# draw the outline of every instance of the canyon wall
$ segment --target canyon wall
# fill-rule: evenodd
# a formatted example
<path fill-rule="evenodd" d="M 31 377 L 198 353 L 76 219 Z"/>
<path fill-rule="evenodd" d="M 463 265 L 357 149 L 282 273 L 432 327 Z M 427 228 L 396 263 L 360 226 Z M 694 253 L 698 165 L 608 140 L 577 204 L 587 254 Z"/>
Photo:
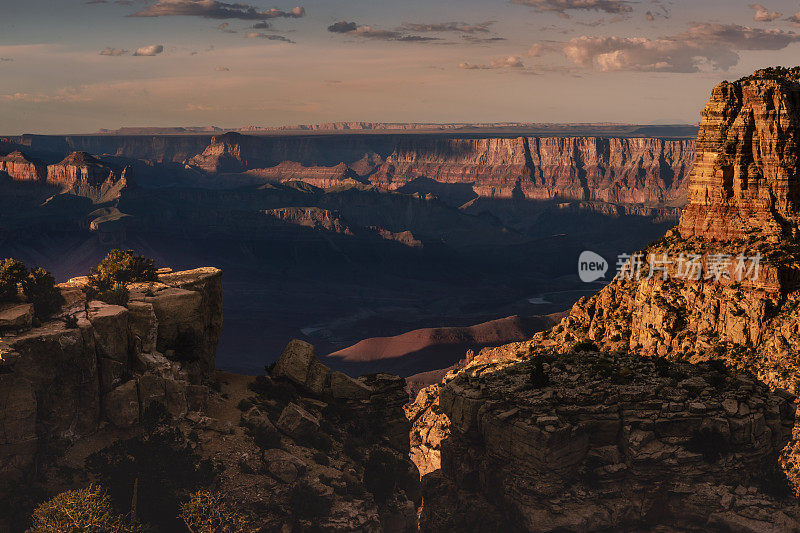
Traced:
<path fill-rule="evenodd" d="M 20 147 L 54 152 L 81 151 L 121 158 L 147 160 L 154 163 L 186 165 L 210 174 L 245 174 L 269 181 L 302 181 L 324 188 L 360 182 L 392 190 L 402 190 L 421 178 L 445 184 L 442 195 L 466 188 L 475 196 L 508 199 L 513 197 L 540 200 L 556 199 L 624 203 L 680 205 L 684 202 L 694 155 L 694 140 L 682 139 L 565 136 L 561 137 L 457 137 L 441 134 L 396 135 L 386 134 L 322 136 L 254 136 L 230 132 L 211 137 L 178 135 L 162 136 L 23 136 L 18 141 Z"/>
<path fill-rule="evenodd" d="M 753 232 L 766 233 L 776 237 L 787 231 L 789 236 L 796 236 L 798 203 L 800 199 L 799 157 L 800 139 L 800 87 L 793 79 L 756 74 L 751 80 L 733 83 L 724 82 L 714 88 L 710 99 L 702 113 L 702 120 L 697 142 L 697 154 L 689 192 L 689 204 L 678 226 L 683 237 L 698 236 L 721 239 L 742 238 Z"/>
<path fill-rule="evenodd" d="M 31 315 L 22 313 L 31 304 L 3 304 L 1 311 L 4 318 L 13 315 L 19 319 L 12 324 L 0 322 L 6 328 L 0 341 L 0 477 L 5 482 L 21 478 L 50 447 L 67 445 L 96 431 L 106 422 L 123 429 L 137 424 L 144 410 L 154 401 L 162 402 L 173 417 L 181 416 L 189 410 L 197 410 L 208 392 L 202 381 L 213 375 L 217 342 L 222 328 L 221 271 L 212 267 L 182 272 L 162 272 L 158 282 L 130 286 L 131 298 L 125 306 L 87 301 L 81 288 L 87 283 L 84 277 L 59 285 L 67 303 L 61 314 L 76 317 L 77 324 L 70 328 L 60 317 L 32 328 Z M 13 326 L 14 334 L 9 333 L 8 326 Z"/>

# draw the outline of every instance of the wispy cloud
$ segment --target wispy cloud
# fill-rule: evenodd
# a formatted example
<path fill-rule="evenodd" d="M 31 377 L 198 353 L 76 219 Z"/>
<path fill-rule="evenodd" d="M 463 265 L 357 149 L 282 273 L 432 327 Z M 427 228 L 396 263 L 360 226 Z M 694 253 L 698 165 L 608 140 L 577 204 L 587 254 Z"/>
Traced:
<path fill-rule="evenodd" d="M 275 8 L 260 11 L 257 7 L 241 3 L 227 3 L 214 0 L 160 0 L 140 11 L 128 16 L 135 17 L 189 16 L 202 17 L 212 19 L 232 19 L 255 20 L 278 18 L 300 18 L 306 15 L 305 8 L 299 6 L 286 11 Z"/>
<path fill-rule="evenodd" d="M 117 48 L 108 47 L 100 51 L 99 54 L 105 56 L 111 56 L 115 57 L 125 55 L 129 53 L 128 50 Z"/>
<path fill-rule="evenodd" d="M 490 26 L 495 22 L 491 21 L 471 24 L 460 22 L 450 22 L 426 24 L 422 23 L 414 23 L 404 22 L 398 31 L 407 31 L 419 33 L 428 32 L 455 32 L 468 34 L 481 33 L 490 33 Z"/>
<path fill-rule="evenodd" d="M 230 28 L 229 26 L 230 26 L 228 22 L 223 22 L 217 26 L 217 30 L 218 30 L 224 33 L 231 33 L 229 34 L 237 33 L 237 31 Z"/>
<path fill-rule="evenodd" d="M 360 25 L 354 22 L 340 20 L 329 26 L 327 29 L 330 33 L 343 34 L 356 37 L 381 40 L 389 41 L 408 42 L 417 42 L 436 41 L 440 40 L 439 38 L 405 34 L 401 31 L 381 29 L 368 25 Z"/>
<path fill-rule="evenodd" d="M 249 32 L 244 36 L 249 39 L 262 39 L 274 41 L 279 41 L 294 44 L 294 41 L 288 38 L 281 35 L 273 34 L 267 34 L 259 32 Z"/>
<path fill-rule="evenodd" d="M 493 60 L 487 64 L 474 64 L 467 62 L 463 62 L 459 64 L 459 68 L 469 70 L 481 70 L 504 69 L 520 69 L 526 67 L 519 56 L 508 56 L 506 57 L 498 58 Z"/>
<path fill-rule="evenodd" d="M 536 11 L 541 12 L 554 12 L 564 18 L 569 18 L 568 11 L 599 11 L 611 14 L 623 14 L 631 12 L 632 8 L 627 1 L 615 0 L 510 0 L 515 4 L 531 7 Z"/>

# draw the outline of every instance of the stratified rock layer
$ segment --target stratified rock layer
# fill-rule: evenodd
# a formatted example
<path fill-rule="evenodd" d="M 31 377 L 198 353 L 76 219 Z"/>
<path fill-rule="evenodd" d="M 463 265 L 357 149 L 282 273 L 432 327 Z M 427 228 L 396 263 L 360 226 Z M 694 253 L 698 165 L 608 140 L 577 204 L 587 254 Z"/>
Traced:
<path fill-rule="evenodd" d="M 441 474 L 454 482 L 460 491 L 473 492 L 477 501 L 487 501 L 515 526 L 525 531 L 590 531 L 668 526 L 683 530 L 726 531 L 746 525 L 750 531 L 796 531 L 800 526 L 797 507 L 787 500 L 771 497 L 762 490 L 764 475 L 776 466 L 775 458 L 790 436 L 794 420 L 793 396 L 783 392 L 773 393 L 764 385 L 745 375 L 730 375 L 709 365 L 674 364 L 638 356 L 583 353 L 543 359 L 541 374 L 547 382 L 537 381 L 535 360 L 515 364 L 474 362 L 443 385 L 439 395 L 440 411 L 450 419 L 450 434 L 442 443 L 442 473 L 430 479 L 438 485 Z M 451 509 L 438 503 L 453 501 L 426 491 L 421 523 L 423 531 L 439 531 L 469 509 Z"/>
<path fill-rule="evenodd" d="M 800 185 L 798 152 L 800 137 L 800 86 L 794 76 L 776 76 L 767 71 L 759 71 L 752 76 L 733 83 L 724 82 L 715 87 L 703 112 L 696 148 L 697 153 L 689 190 L 689 201 L 678 226 L 683 237 L 699 236 L 723 240 L 742 238 L 754 232 L 774 237 L 797 235 L 797 210 L 800 199 Z"/>
<path fill-rule="evenodd" d="M 68 304 L 62 314 L 77 317 L 77 327 L 69 328 L 59 319 L 31 329 L 29 321 L 25 330 L 0 337 L 0 480 L 9 481 L 18 478 L 30 469 L 39 447 L 58 442 L 71 442 L 95 431 L 106 421 L 120 427 L 129 427 L 138 422 L 142 410 L 155 400 L 160 401 L 172 416 L 182 416 L 190 408 L 203 379 L 213 374 L 216 348 L 222 325 L 220 269 L 203 268 L 190 271 L 162 274 L 157 282 L 146 284 L 149 296 L 136 291 L 141 286 L 131 285 L 131 300 L 127 306 L 112 305 L 97 301 L 86 302 L 81 289 L 87 280 L 79 277 L 59 286 Z M 177 300 L 167 297 L 176 290 L 188 297 Z"/>

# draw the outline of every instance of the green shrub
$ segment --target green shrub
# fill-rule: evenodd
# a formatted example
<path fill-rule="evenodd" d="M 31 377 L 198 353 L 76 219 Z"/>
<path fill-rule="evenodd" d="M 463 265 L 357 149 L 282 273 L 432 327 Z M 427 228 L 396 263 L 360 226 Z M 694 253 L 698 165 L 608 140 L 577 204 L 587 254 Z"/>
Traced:
<path fill-rule="evenodd" d="M 25 265 L 20 261 L 10 258 L 0 260 L 0 301 L 17 301 L 19 297 L 18 290 L 19 285 L 28 275 L 28 271 Z"/>
<path fill-rule="evenodd" d="M 289 496 L 289 505 L 292 515 L 297 518 L 311 519 L 326 516 L 330 512 L 331 502 L 323 495 L 305 481 L 299 481 L 293 487 Z"/>
<path fill-rule="evenodd" d="M 123 251 L 117 250 L 111 250 L 96 268 L 90 271 L 89 281 L 84 290 L 89 300 L 99 300 L 107 303 L 119 305 L 126 305 L 129 297 L 127 283 L 157 281 L 158 277 L 152 260 L 140 256 L 136 256 L 132 250 Z"/>
<path fill-rule="evenodd" d="M 123 283 L 158 281 L 158 277 L 154 265 L 153 260 L 140 256 L 135 255 L 132 250 L 123 251 L 114 249 L 110 251 L 97 267 L 97 273 L 104 277 L 108 278 L 114 282 Z"/>
<path fill-rule="evenodd" d="M 91 485 L 84 489 L 66 491 L 43 503 L 36 508 L 31 519 L 31 526 L 28 533 L 81 533 L 85 532 L 122 533 L 145 532 L 147 528 L 138 523 L 135 517 L 120 515 L 115 512 L 108 494 L 98 485 Z"/>
<path fill-rule="evenodd" d="M 239 533 L 253 530 L 252 526 L 244 515 L 231 507 L 220 494 L 201 490 L 191 494 L 190 499 L 181 506 L 180 517 L 191 532 L 196 533 Z"/>
<path fill-rule="evenodd" d="M 59 289 L 55 287 L 55 280 L 51 274 L 46 270 L 41 268 L 37 268 L 32 270 L 22 281 L 22 285 L 23 291 L 28 301 L 33 304 L 36 317 L 41 320 L 45 320 L 59 311 L 64 303 L 64 299 Z"/>

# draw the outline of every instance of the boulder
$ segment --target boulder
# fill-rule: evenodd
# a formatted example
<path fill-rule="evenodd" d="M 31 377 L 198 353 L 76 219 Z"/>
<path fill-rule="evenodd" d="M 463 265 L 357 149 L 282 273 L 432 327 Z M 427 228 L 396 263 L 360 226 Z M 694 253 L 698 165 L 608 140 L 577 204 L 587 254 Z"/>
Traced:
<path fill-rule="evenodd" d="M 316 433 L 319 429 L 319 420 L 300 406 L 294 403 L 289 403 L 282 412 L 276 425 L 279 430 L 289 436 L 296 439 L 310 436 Z"/>
<path fill-rule="evenodd" d="M 329 385 L 331 394 L 335 399 L 352 400 L 368 400 L 372 394 L 373 390 L 361 382 L 350 377 L 340 372 L 332 372 L 330 375 L 330 381 Z"/>
<path fill-rule="evenodd" d="M 182 359 L 201 358 L 198 348 L 203 343 L 204 325 L 204 319 L 201 308 L 202 297 L 199 292 L 172 287 L 157 292 L 154 296 L 145 298 L 145 302 L 152 305 L 158 323 L 156 345 L 158 351 L 165 353 L 169 350 L 175 350 Z"/>
<path fill-rule="evenodd" d="M 11 303 L 9 304 L 0 304 L 0 330 L 12 330 L 27 329 L 31 327 L 33 318 L 33 305 L 29 303 L 21 303 L 17 304 Z"/>
<path fill-rule="evenodd" d="M 138 378 L 139 397 L 141 404 L 141 408 L 144 412 L 152 403 L 160 403 L 166 407 L 166 380 L 159 376 L 149 373 L 147 373 Z"/>
<path fill-rule="evenodd" d="M 267 416 L 263 413 L 256 406 L 252 406 L 246 413 L 243 413 L 242 418 L 243 423 L 249 428 L 253 429 L 264 428 L 274 431 L 276 429 Z"/>
<path fill-rule="evenodd" d="M 301 340 L 291 340 L 275 365 L 272 375 L 285 377 L 291 381 L 317 394 L 321 394 L 324 389 L 327 377 L 330 371 L 328 367 L 322 364 L 316 356 L 314 346 Z"/>
<path fill-rule="evenodd" d="M 117 427 L 124 428 L 132 426 L 138 422 L 139 418 L 139 399 L 138 395 L 137 384 L 135 380 L 131 380 L 114 389 L 103 397 L 103 412 L 105 419 Z"/>
<path fill-rule="evenodd" d="M 112 305 L 97 301 L 91 301 L 87 311 L 88 318 L 92 325 L 98 352 L 100 356 L 128 364 L 128 308 L 116 305 Z"/>

